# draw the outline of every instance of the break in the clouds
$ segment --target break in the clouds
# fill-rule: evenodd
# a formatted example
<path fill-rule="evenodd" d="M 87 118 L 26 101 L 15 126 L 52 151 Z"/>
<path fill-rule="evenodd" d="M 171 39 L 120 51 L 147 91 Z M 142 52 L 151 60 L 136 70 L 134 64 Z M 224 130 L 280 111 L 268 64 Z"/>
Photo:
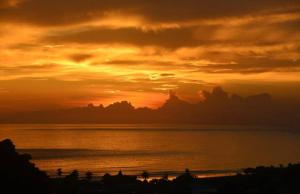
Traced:
<path fill-rule="evenodd" d="M 116 100 L 128 99 L 138 106 L 158 106 L 163 100 L 169 90 L 175 90 L 182 97 L 192 101 L 199 98 L 199 91 L 217 85 L 229 86 L 235 83 L 245 83 L 234 88 L 234 92 L 245 91 L 244 86 L 253 92 L 253 84 L 250 88 L 248 83 L 256 83 L 258 88 L 267 82 L 270 92 L 280 83 L 292 89 L 300 78 L 300 0 L 264 0 L 258 1 L 218 0 L 166 0 L 162 1 L 136 0 L 72 0 L 67 1 L 55 0 L 0 0 L 0 100 L 3 104 L 24 102 L 17 97 L 21 96 L 28 101 L 32 101 L 31 107 L 44 107 L 85 104 L 89 102 L 102 103 L 109 103 Z M 283 92 L 288 97 L 296 96 L 291 92 Z M 57 87 L 61 97 L 56 97 Z"/>

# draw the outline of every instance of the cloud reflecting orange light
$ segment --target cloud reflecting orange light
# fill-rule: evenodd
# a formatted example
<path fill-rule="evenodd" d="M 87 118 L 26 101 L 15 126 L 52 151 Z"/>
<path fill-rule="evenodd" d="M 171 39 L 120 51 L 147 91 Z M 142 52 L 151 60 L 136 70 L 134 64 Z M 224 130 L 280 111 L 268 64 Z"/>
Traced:
<path fill-rule="evenodd" d="M 261 5 L 255 4 L 252 11 L 242 7 L 245 11 L 234 10 L 228 14 L 224 6 L 224 13 L 209 13 L 203 12 L 197 16 L 198 12 L 181 13 L 181 18 L 176 17 L 167 12 L 163 12 L 164 5 L 141 2 L 144 6 L 138 6 L 128 7 L 122 3 L 123 7 L 107 4 L 107 10 L 95 9 L 91 6 L 79 6 L 84 1 L 76 0 L 77 4 L 67 8 L 67 16 L 61 13 L 56 14 L 55 18 L 42 10 L 47 4 L 51 7 L 62 6 L 68 6 L 64 3 L 44 1 L 45 5 L 41 2 L 36 2 L 37 13 L 29 13 L 34 7 L 34 0 L 22 1 L 6 1 L 0 1 L 0 17 L 5 18 L 0 20 L 0 101 L 4 109 L 21 109 L 58 107 L 83 105 L 91 102 L 108 104 L 117 100 L 130 100 L 135 106 L 144 106 L 157 107 L 166 97 L 168 90 L 175 90 L 184 98 L 192 100 L 200 98 L 199 91 L 217 85 L 229 86 L 233 83 L 270 83 L 266 89 L 272 87 L 276 88 L 276 83 L 283 83 L 291 86 L 300 81 L 300 59 L 299 2 L 293 1 L 289 5 L 281 1 L 272 3 L 265 1 Z M 176 11 L 181 5 L 183 10 L 190 7 L 176 1 L 173 6 Z M 210 2 L 203 1 L 208 9 L 212 9 Z M 21 105 L 25 100 L 33 102 L 29 105 Z M 152 15 L 149 11 L 156 10 L 158 15 Z M 39 18 L 35 18 L 32 14 L 41 14 Z M 249 92 L 254 91 L 256 87 L 250 87 Z M 285 94 L 293 97 L 293 91 Z M 238 88 L 234 87 L 234 92 L 239 92 Z M 199 3 L 191 0 L 195 5 Z M 77 9 L 79 15 L 75 15 Z"/>

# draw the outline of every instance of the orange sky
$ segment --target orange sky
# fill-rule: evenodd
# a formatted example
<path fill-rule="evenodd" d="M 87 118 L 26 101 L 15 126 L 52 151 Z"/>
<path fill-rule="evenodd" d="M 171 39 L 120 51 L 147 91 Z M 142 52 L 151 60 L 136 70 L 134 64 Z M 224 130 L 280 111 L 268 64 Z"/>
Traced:
<path fill-rule="evenodd" d="M 246 94 L 261 92 L 270 92 L 273 96 L 286 99 L 299 97 L 300 81 L 300 0 L 268 0 L 254 1 L 228 0 L 224 1 L 210 0 L 168 0 L 160 1 L 138 0 L 74 0 L 70 1 L 52 0 L 0 0 L 0 107 L 1 111 L 35 110 L 62 107 L 81 106 L 91 102 L 97 104 L 101 103 L 106 104 L 120 100 L 129 100 L 136 106 L 158 107 L 166 98 L 169 90 L 175 90 L 182 98 L 194 101 L 199 98 L 200 91 L 219 85 L 231 92 Z"/>

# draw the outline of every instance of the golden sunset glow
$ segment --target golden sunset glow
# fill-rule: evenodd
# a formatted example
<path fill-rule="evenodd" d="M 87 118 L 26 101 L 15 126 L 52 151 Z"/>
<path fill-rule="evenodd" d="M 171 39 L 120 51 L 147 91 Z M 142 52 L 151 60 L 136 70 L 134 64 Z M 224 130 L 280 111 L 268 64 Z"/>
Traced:
<path fill-rule="evenodd" d="M 110 1 L 82 0 L 67 1 L 51 0 L 0 0 L 0 111 L 40 109 L 80 106 L 90 103 L 106 105 L 116 101 L 125 100 L 131 101 L 135 106 L 157 107 L 167 98 L 168 90 L 175 90 L 182 99 L 193 101 L 201 98 L 201 90 L 220 85 L 231 92 L 244 94 L 269 91 L 275 98 L 299 97 L 300 81 L 300 11 L 300 3 L 296 0 L 286 1 L 282 0 L 270 1 L 249 1 L 237 4 L 236 0 L 218 2 L 221 6 L 215 7 L 214 0 L 158 1 L 114 0 Z"/>

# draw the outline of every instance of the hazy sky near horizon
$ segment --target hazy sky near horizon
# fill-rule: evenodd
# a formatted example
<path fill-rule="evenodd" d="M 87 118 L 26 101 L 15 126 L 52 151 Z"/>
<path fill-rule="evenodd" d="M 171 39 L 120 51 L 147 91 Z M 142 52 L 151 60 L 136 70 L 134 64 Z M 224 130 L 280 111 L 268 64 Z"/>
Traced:
<path fill-rule="evenodd" d="M 200 98 L 202 89 L 209 89 L 219 84 L 229 91 L 245 95 L 262 92 L 268 92 L 280 99 L 299 99 L 300 79 L 300 0 L 157 0 L 0 0 L 0 110 L 33 110 L 84 105 L 91 102 L 97 104 L 102 103 L 106 104 L 121 100 L 129 100 L 136 106 L 158 107 L 166 98 L 169 90 L 175 90 L 182 98 L 192 101 Z"/>

